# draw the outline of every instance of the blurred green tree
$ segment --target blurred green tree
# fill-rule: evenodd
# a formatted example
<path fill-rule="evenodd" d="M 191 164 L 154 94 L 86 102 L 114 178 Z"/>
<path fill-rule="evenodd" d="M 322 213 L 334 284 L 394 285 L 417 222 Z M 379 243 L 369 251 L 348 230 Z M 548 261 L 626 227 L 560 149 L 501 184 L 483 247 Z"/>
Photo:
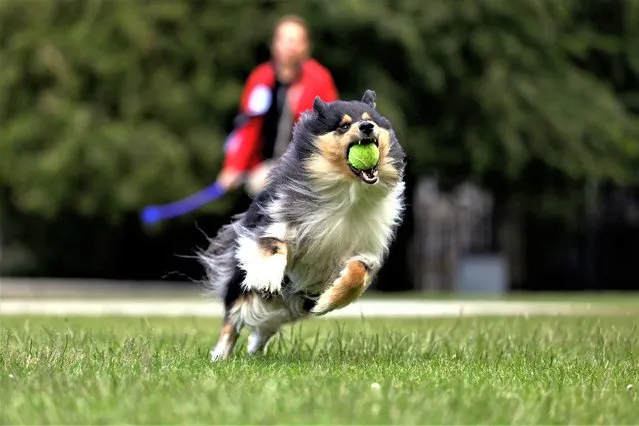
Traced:
<path fill-rule="evenodd" d="M 474 178 L 503 197 L 517 196 L 537 209 L 568 211 L 586 181 L 610 180 L 623 183 L 637 178 L 639 144 L 639 3 L 630 1 L 528 0 L 422 0 L 264 1 L 189 1 L 72 0 L 33 3 L 15 0 L 0 2 L 0 160 L 0 186 L 17 213 L 47 219 L 63 213 L 89 217 L 107 217 L 112 223 L 147 204 L 168 202 L 193 193 L 214 178 L 222 161 L 222 149 L 246 76 L 259 60 L 265 59 L 273 21 L 283 13 L 298 13 L 308 19 L 313 31 L 315 56 L 333 71 L 342 98 L 359 97 L 367 87 L 378 91 L 378 108 L 392 119 L 416 173 L 437 172 L 445 183 Z M 224 213 L 231 207 L 227 200 L 207 206 L 205 211 Z"/>
<path fill-rule="evenodd" d="M 82 215 L 105 215 L 117 218 L 123 212 L 138 210 L 144 204 L 168 202 L 190 194 L 212 179 L 221 160 L 222 145 L 241 92 L 243 79 L 255 64 L 255 49 L 268 38 L 268 23 L 261 20 L 259 6 L 238 7 L 232 2 L 210 3 L 108 1 L 79 1 L 34 3 L 13 1 L 0 3 L 0 55 L 3 59 L 0 71 L 0 119 L 3 129 L 1 182 L 11 188 L 13 202 L 23 211 L 51 217 L 68 209 Z M 216 203 L 212 208 L 229 208 L 223 203 Z"/>

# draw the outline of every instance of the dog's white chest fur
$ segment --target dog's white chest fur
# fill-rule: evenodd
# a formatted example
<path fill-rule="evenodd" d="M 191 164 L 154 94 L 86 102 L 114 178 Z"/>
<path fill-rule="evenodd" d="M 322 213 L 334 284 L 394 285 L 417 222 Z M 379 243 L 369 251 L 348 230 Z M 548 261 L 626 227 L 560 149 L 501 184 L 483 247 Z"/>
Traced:
<path fill-rule="evenodd" d="M 378 269 L 391 241 L 394 226 L 398 223 L 403 207 L 402 195 L 405 185 L 401 182 L 391 190 L 381 187 L 368 187 L 358 183 L 351 183 L 332 188 L 321 201 L 320 205 L 298 224 L 279 223 L 286 229 L 285 239 L 292 249 L 286 272 L 290 280 L 293 291 L 314 292 L 321 292 L 336 278 L 348 258 L 358 255 L 365 257 L 374 270 Z"/>

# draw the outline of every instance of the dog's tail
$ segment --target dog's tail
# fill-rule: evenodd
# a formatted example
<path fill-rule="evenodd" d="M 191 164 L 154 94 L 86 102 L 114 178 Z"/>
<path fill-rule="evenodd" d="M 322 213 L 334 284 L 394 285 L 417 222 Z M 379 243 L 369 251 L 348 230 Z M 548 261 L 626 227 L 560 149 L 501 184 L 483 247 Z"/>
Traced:
<path fill-rule="evenodd" d="M 198 258 L 205 270 L 205 279 L 204 286 L 209 294 L 223 299 L 225 297 L 227 288 L 230 281 L 233 276 L 237 263 L 235 256 L 237 248 L 237 228 L 243 215 L 235 215 L 233 222 L 222 227 L 214 238 L 209 240 L 209 245 L 207 249 L 198 253 Z"/>

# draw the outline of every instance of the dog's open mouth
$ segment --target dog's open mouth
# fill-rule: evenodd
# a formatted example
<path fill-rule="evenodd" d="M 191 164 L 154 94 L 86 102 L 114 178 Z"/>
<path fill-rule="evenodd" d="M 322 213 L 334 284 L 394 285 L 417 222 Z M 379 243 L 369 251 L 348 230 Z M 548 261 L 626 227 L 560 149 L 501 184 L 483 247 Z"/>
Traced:
<path fill-rule="evenodd" d="M 375 184 L 378 180 L 378 162 L 375 162 L 374 166 L 370 168 L 365 170 L 361 170 L 354 167 L 348 160 L 350 153 L 351 148 L 356 145 L 374 144 L 377 147 L 379 147 L 379 143 L 377 139 L 370 137 L 354 142 L 350 144 L 347 150 L 347 163 L 352 173 L 357 177 L 363 182 L 367 184 Z"/>

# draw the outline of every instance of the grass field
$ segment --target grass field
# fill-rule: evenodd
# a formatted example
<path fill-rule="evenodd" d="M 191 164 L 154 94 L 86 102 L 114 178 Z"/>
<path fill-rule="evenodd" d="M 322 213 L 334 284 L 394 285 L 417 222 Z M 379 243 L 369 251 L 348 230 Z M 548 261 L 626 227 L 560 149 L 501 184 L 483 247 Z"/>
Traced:
<path fill-rule="evenodd" d="M 383 320 L 317 320 L 290 327 L 272 343 L 267 355 L 251 359 L 245 353 L 245 334 L 233 358 L 222 364 L 209 364 L 208 353 L 217 336 L 219 322 L 204 318 L 184 319 L 141 318 L 44 318 L 0 317 L 1 400 L 0 421 L 4 424 L 177 424 L 214 423 L 241 424 L 636 424 L 639 419 L 639 328 L 638 316 L 600 317 L 544 317 Z"/>

